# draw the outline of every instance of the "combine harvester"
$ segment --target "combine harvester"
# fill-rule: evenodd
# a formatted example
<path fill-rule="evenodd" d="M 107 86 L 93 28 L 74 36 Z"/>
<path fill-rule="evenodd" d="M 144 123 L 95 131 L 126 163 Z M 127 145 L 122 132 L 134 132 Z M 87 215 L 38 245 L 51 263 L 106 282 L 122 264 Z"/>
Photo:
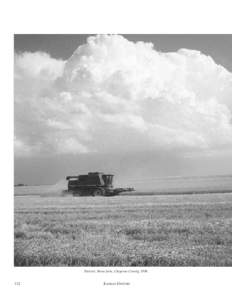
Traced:
<path fill-rule="evenodd" d="M 67 176 L 66 179 L 68 182 L 68 190 L 63 190 L 63 195 L 67 195 L 70 194 L 74 196 L 113 196 L 118 195 L 123 192 L 130 192 L 135 190 L 132 188 L 113 188 L 113 179 L 114 175 L 110 174 L 106 174 L 99 172 L 93 172 L 86 175 L 71 176 Z"/>

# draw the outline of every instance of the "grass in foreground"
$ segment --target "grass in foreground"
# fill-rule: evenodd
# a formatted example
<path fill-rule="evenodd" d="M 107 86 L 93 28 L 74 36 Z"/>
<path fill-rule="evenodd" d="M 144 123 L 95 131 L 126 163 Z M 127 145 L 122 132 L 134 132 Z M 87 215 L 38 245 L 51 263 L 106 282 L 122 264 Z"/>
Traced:
<path fill-rule="evenodd" d="M 208 195 L 140 196 L 125 196 L 108 198 L 96 197 L 66 198 L 38 197 L 28 196 L 15 198 L 15 266 L 232 266 L 232 194 L 210 194 Z"/>

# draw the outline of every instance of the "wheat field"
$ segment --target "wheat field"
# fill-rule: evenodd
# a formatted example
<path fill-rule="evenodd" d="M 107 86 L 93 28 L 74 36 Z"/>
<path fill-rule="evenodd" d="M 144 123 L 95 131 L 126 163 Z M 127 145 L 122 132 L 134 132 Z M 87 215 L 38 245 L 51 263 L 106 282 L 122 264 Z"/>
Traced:
<path fill-rule="evenodd" d="M 14 253 L 14 266 L 232 266 L 232 193 L 227 193 L 218 194 L 167 195 L 100 197 L 79 197 L 37 196 L 27 195 L 15 197 L 15 223 L 14 234 L 15 238 Z"/>

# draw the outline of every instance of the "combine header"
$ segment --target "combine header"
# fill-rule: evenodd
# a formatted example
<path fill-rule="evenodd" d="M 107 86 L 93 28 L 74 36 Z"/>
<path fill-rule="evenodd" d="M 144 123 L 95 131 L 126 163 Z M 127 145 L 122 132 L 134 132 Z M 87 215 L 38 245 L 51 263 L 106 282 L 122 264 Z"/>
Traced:
<path fill-rule="evenodd" d="M 127 192 L 134 191 L 134 189 L 132 188 L 113 188 L 113 176 L 115 175 L 110 174 L 106 174 L 99 172 L 92 172 L 94 173 L 89 173 L 86 175 L 71 176 L 67 176 L 66 179 L 68 182 L 68 189 L 63 192 L 65 194 L 70 194 L 74 196 L 113 196 L 118 195 L 123 192 Z"/>

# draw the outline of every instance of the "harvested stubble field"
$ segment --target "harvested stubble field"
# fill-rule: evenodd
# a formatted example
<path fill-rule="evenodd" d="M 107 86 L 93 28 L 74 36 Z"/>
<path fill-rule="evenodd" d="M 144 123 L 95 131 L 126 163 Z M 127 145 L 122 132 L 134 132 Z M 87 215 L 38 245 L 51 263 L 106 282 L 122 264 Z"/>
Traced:
<path fill-rule="evenodd" d="M 221 194 L 144 196 L 91 197 L 53 197 L 23 196 L 15 197 L 15 266 L 232 266 L 232 193 Z"/>

